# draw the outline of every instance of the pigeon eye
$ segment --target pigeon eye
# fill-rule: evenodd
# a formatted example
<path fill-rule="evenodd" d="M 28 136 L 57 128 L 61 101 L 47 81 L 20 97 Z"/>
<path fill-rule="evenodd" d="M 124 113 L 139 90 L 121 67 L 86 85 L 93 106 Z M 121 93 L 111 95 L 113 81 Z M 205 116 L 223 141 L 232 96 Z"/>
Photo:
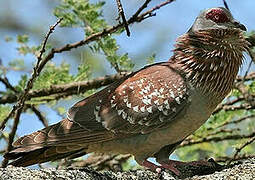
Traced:
<path fill-rule="evenodd" d="M 230 20 L 226 14 L 222 9 L 213 9 L 206 14 L 206 19 L 209 19 L 217 23 L 222 23 L 229 22 Z"/>

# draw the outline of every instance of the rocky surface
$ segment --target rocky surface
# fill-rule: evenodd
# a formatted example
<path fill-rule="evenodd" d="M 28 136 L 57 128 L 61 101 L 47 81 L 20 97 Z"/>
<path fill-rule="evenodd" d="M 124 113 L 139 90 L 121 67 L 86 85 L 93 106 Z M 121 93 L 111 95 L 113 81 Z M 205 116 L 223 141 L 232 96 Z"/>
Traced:
<path fill-rule="evenodd" d="M 172 180 L 176 178 L 165 172 L 158 174 L 153 173 L 147 170 L 140 170 L 125 172 L 118 172 L 116 173 L 108 171 L 104 172 L 97 172 L 89 168 L 85 168 L 77 170 L 73 169 L 64 170 L 46 169 L 37 170 L 33 169 L 9 166 L 6 168 L 0 168 L 0 180 L 72 180 L 77 179 L 96 180 L 112 180 L 110 179 L 119 180 L 158 180 L 156 179 L 163 180 Z M 239 164 L 231 168 L 223 170 L 219 172 L 216 172 L 212 174 L 203 176 L 195 176 L 185 179 L 188 180 L 226 180 L 224 179 L 231 180 L 251 180 L 255 179 L 255 158 L 251 159 L 244 160 Z"/>

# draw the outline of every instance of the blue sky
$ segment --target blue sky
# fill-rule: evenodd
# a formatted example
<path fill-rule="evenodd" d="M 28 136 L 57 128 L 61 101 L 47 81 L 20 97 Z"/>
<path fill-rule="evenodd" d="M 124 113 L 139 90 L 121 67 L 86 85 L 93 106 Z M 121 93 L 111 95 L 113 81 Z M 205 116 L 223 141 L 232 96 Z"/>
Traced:
<path fill-rule="evenodd" d="M 146 20 L 141 23 L 130 26 L 131 36 L 127 37 L 125 32 L 116 37 L 120 47 L 119 53 L 127 52 L 132 60 L 137 64 L 136 68 L 140 68 L 146 63 L 145 58 L 156 52 L 156 62 L 167 60 L 171 56 L 174 42 L 176 38 L 187 31 L 200 11 L 207 8 L 223 6 L 222 0 L 177 0 L 158 11 L 156 16 Z M 25 31 L 21 29 L 17 30 L 14 28 L 5 28 L 0 26 L 0 57 L 5 65 L 11 60 L 18 56 L 16 49 L 17 44 L 4 42 L 4 36 L 10 36 L 15 37 L 19 34 L 28 34 L 31 38 L 31 44 L 37 45 L 41 43 L 50 25 L 54 24 L 56 20 L 52 12 L 57 1 L 43 0 L 30 0 L 22 1 L 8 0 L 7 2 L 2 0 L 0 3 L 0 22 L 4 22 L 14 18 L 22 28 L 26 26 Z M 233 16 L 247 27 L 248 31 L 255 30 L 255 11 L 254 13 L 255 4 L 255 0 L 246 0 L 242 1 L 238 0 L 229 1 L 229 6 L 232 12 Z M 60 44 L 64 45 L 65 43 L 78 41 L 83 38 L 83 34 L 82 29 L 76 28 L 57 28 L 51 38 L 61 39 Z M 30 133 L 43 127 L 33 114 L 22 114 L 21 121 L 17 132 L 19 136 Z M 107 1 L 103 12 L 108 22 L 112 25 L 116 23 L 117 11 L 115 1 Z M 141 2 L 136 0 L 122 0 L 124 9 L 127 17 L 130 17 L 135 11 Z M 44 113 L 51 124 L 62 119 L 56 113 L 43 104 L 40 108 Z M 59 63 L 64 59 L 68 62 L 74 62 L 69 57 L 71 52 L 56 56 L 52 61 Z M 17 83 L 21 72 L 9 72 L 7 76 L 13 84 Z M 36 59 L 31 56 L 24 57 L 27 67 L 31 68 Z M 44 32 L 41 36 L 37 36 L 29 30 L 39 29 Z M 105 73 L 114 73 L 109 64 L 102 62 L 107 67 Z M 69 102 L 63 102 L 66 109 L 70 107 L 73 101 Z M 71 68 L 74 73 L 78 65 L 74 63 Z M 155 2 L 162 2 L 164 1 L 154 0 L 150 7 L 155 6 Z M 248 63 L 246 63 L 241 71 L 245 71 Z M 4 89 L 4 85 L 0 84 L 0 90 Z M 255 70 L 253 65 L 251 71 Z M 246 62 L 250 62 L 249 57 Z"/>

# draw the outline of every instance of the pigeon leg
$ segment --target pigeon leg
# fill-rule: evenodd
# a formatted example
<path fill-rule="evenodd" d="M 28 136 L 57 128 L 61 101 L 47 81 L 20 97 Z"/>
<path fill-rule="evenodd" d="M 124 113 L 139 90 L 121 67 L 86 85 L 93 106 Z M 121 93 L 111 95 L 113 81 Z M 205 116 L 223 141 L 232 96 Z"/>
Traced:
<path fill-rule="evenodd" d="M 155 172 L 160 173 L 165 170 L 172 172 L 174 175 L 180 178 L 184 178 L 189 177 L 196 175 L 204 175 L 208 174 L 224 169 L 224 166 L 219 164 L 216 162 L 212 159 L 212 158 L 207 161 L 203 160 L 198 161 L 184 162 L 172 160 L 165 160 L 157 162 L 161 164 L 161 166 L 156 165 L 153 163 L 147 160 L 144 160 L 142 164 L 144 166 Z"/>
<path fill-rule="evenodd" d="M 203 160 L 187 162 L 183 162 L 172 160 L 168 160 L 160 161 L 161 167 L 163 169 L 169 170 L 175 174 L 177 176 L 182 178 L 185 177 L 190 177 L 196 175 L 204 175 L 212 173 L 216 171 L 222 170 L 224 167 L 224 166 L 219 164 L 216 162 L 211 158 L 207 161 Z"/>

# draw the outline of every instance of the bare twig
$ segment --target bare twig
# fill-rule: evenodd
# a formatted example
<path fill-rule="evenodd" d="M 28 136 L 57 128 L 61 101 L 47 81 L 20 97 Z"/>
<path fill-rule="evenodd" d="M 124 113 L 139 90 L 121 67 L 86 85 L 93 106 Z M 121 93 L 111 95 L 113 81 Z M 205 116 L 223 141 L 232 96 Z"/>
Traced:
<path fill-rule="evenodd" d="M 37 70 L 39 69 L 42 56 L 45 51 L 46 44 L 48 39 L 50 35 L 58 24 L 60 23 L 62 19 L 60 19 L 52 26 L 51 26 L 49 31 L 47 34 L 43 43 L 43 45 L 39 55 L 37 58 L 37 62 L 35 67 L 33 68 L 33 72 L 31 77 L 28 81 L 25 88 L 23 93 L 20 97 L 17 103 L 7 117 L 11 117 L 13 113 L 14 115 L 14 123 L 12 129 L 10 133 L 9 138 L 7 149 L 7 152 L 11 150 L 12 148 L 12 143 L 13 143 L 17 128 L 17 127 L 19 123 L 20 116 L 22 112 L 27 98 L 27 94 L 28 94 L 30 89 L 32 89 L 34 81 L 35 81 L 36 77 L 38 77 L 41 71 Z M 3 129 L 8 119 L 4 119 L 0 127 L 0 129 Z M 8 160 L 6 159 L 4 159 L 2 165 L 2 167 L 6 167 L 7 163 L 8 165 Z"/>
<path fill-rule="evenodd" d="M 250 93 L 248 87 L 243 83 L 239 83 L 236 88 L 239 90 L 246 101 L 247 102 L 252 106 L 255 106 L 254 95 Z"/>
<path fill-rule="evenodd" d="M 250 47 L 248 50 L 249 57 L 250 56 L 252 61 L 255 63 L 255 56 Z"/>
<path fill-rule="evenodd" d="M 242 80 L 243 83 L 245 81 L 248 74 L 250 70 L 252 63 L 255 62 L 255 58 L 254 60 L 251 60 L 249 64 L 247 69 L 243 78 L 243 82 Z M 254 55 L 249 55 L 252 56 Z M 252 52 L 251 51 L 251 53 L 252 53 Z M 254 58 L 254 57 L 253 56 L 253 58 Z"/>
<path fill-rule="evenodd" d="M 162 7 L 167 5 L 175 1 L 176 0 L 167 0 L 158 5 L 154 7 L 142 14 L 138 17 L 136 18 L 141 21 L 142 20 L 152 16 L 155 16 L 155 14 L 153 14 L 153 12 L 161 8 Z"/>
<path fill-rule="evenodd" d="M 130 35 L 130 31 L 126 20 L 123 8 L 121 2 L 121 0 L 116 0 L 116 1 L 118 8 L 119 15 L 122 19 L 122 23 L 123 22 L 128 38 Z"/>
<path fill-rule="evenodd" d="M 237 98 L 226 102 L 219 105 L 218 106 L 214 111 L 213 114 L 215 114 L 222 110 L 224 110 L 229 109 L 226 107 L 235 107 L 233 105 L 244 100 L 244 97 L 241 96 Z"/>
<path fill-rule="evenodd" d="M 250 110 L 255 109 L 255 106 L 253 105 L 248 104 L 250 103 L 243 103 L 243 104 L 232 106 L 234 105 L 229 105 L 223 106 L 222 110 L 226 111 L 230 111 L 243 110 Z"/>
<path fill-rule="evenodd" d="M 233 160 L 233 157 L 225 156 L 223 156 L 216 158 L 215 159 L 216 162 L 222 162 L 223 163 L 228 162 L 232 160 L 232 162 L 235 161 L 246 159 L 254 158 L 255 156 L 255 155 L 251 155 L 243 154 L 244 155 L 240 155 L 236 157 L 237 158 Z"/>
<path fill-rule="evenodd" d="M 152 1 L 150 0 L 146 0 L 142 5 L 133 15 L 128 21 L 128 23 L 129 23 L 135 20 L 136 19 L 140 19 L 138 17 L 141 12 L 146 8 L 147 8 L 148 4 Z"/>
<path fill-rule="evenodd" d="M 237 76 L 236 81 L 236 83 L 243 81 L 243 79 L 246 81 L 255 80 L 255 72 L 252 72 L 248 74 L 245 78 L 242 76 Z"/>
<path fill-rule="evenodd" d="M 61 19 L 60 19 L 52 26 L 51 26 L 49 31 L 46 36 L 42 46 L 42 48 L 38 57 L 37 56 L 37 61 L 36 65 L 33 69 L 33 72 L 31 77 L 28 81 L 25 88 L 23 93 L 20 97 L 17 103 L 13 108 L 7 117 L 7 118 L 4 119 L 0 126 L 1 131 L 3 129 L 4 129 L 6 123 L 11 116 L 15 113 L 19 115 L 20 115 L 24 106 L 24 104 L 27 98 L 27 94 L 28 94 L 30 89 L 32 89 L 34 81 L 35 81 L 36 77 L 38 77 L 42 69 L 46 63 L 41 65 L 42 56 L 45 51 L 46 44 L 48 39 L 50 35 L 58 24 L 63 20 Z M 19 116 L 15 115 L 16 118 L 19 119 Z"/>
<path fill-rule="evenodd" d="M 108 85 L 114 82 L 115 81 L 120 79 L 129 74 L 131 73 L 129 72 L 124 72 L 112 75 L 108 75 L 101 77 L 96 78 L 92 80 L 76 82 L 71 83 L 67 84 L 57 85 L 53 85 L 49 88 L 40 89 L 36 90 L 30 90 L 28 94 L 27 95 L 27 100 L 29 100 L 32 98 L 48 96 L 59 95 L 61 97 L 65 95 L 72 95 L 82 93 L 86 92 L 85 91 L 97 88 Z M 10 95 L 7 97 L 4 96 L 0 98 L 0 104 L 11 103 L 12 103 L 16 102 L 18 97 L 14 95 Z M 56 100 L 55 97 L 54 100 Z"/>
<path fill-rule="evenodd" d="M 226 121 L 215 128 L 219 128 L 227 125 L 233 124 L 237 124 L 248 119 L 253 118 L 255 117 L 255 115 L 253 114 L 251 115 L 249 115 L 238 119 L 233 121 L 232 120 L 228 121 Z"/>
<path fill-rule="evenodd" d="M 218 135 L 222 133 L 231 133 L 231 134 L 235 132 L 236 131 L 240 131 L 240 128 L 236 128 L 228 129 L 221 128 L 211 133 L 207 134 L 207 137 Z"/>
<path fill-rule="evenodd" d="M 229 10 L 230 11 L 229 7 L 226 1 L 227 0 L 223 0 L 223 1 L 225 8 Z"/>
<path fill-rule="evenodd" d="M 205 137 L 201 139 L 197 140 L 188 139 L 184 140 L 184 142 L 179 146 L 181 147 L 193 145 L 198 144 L 209 142 L 219 142 L 229 140 L 237 140 L 242 139 L 253 138 L 255 136 L 255 132 L 252 133 L 247 135 L 238 134 L 223 136 L 209 137 Z"/>
<path fill-rule="evenodd" d="M 18 92 L 10 83 L 8 79 L 6 78 L 8 77 L 2 77 L 4 78 L 0 77 L 0 80 L 6 87 L 7 88 L 11 90 L 16 93 Z"/>
<path fill-rule="evenodd" d="M 255 136 L 252 136 L 254 137 L 250 139 L 238 148 L 236 148 L 236 151 L 234 155 L 232 160 L 229 161 L 231 162 L 229 162 L 230 164 L 233 160 L 237 160 L 235 159 L 239 156 L 238 155 L 242 150 L 243 149 L 247 146 L 253 143 L 254 141 L 255 143 Z"/>
<path fill-rule="evenodd" d="M 39 110 L 33 105 L 29 105 L 29 107 L 35 114 L 45 127 L 48 127 L 48 122 Z"/>

